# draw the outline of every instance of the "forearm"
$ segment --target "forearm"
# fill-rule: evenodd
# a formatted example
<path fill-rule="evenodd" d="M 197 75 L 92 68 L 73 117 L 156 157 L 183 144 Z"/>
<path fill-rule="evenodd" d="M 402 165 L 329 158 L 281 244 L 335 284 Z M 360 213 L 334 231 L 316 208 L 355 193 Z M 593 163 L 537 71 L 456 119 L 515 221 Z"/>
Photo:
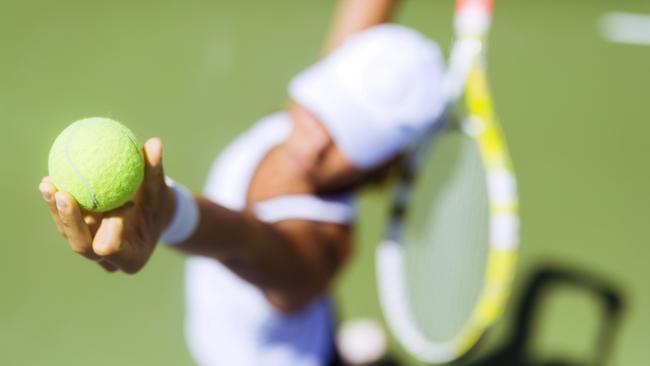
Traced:
<path fill-rule="evenodd" d="M 335 17 L 330 29 L 330 33 L 325 50 L 325 54 L 327 54 L 339 46 L 350 35 L 378 24 L 390 21 L 392 18 L 399 0 L 341 0 L 336 11 Z"/>
<path fill-rule="evenodd" d="M 289 221 L 273 225 L 262 222 L 249 213 L 230 210 L 205 198 L 197 197 L 200 213 L 200 221 L 193 235 L 187 240 L 177 245 L 177 248 L 189 254 L 211 257 L 218 260 L 242 278 L 258 287 L 265 292 L 277 307 L 287 310 L 292 310 L 300 307 L 325 289 L 336 271 L 344 255 L 338 249 L 341 243 L 315 242 L 327 237 L 343 240 L 347 240 L 347 236 L 336 234 L 341 228 L 337 225 L 323 223 L 313 230 L 305 230 L 305 223 Z M 321 230 L 335 231 L 335 235 L 318 235 Z M 295 231 L 295 226 L 301 226 Z"/>

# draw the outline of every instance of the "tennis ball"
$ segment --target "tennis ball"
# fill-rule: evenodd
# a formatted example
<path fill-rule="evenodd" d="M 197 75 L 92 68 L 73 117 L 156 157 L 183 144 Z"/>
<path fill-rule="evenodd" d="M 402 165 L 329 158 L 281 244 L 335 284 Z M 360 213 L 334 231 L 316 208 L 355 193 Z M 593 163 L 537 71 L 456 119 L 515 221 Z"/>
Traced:
<path fill-rule="evenodd" d="M 49 154 L 49 174 L 57 189 L 71 194 L 82 208 L 90 211 L 105 212 L 121 206 L 130 200 L 138 190 L 144 177 L 144 157 L 136 137 L 128 128 L 118 122 L 107 118 L 94 117 L 77 121 L 68 126 L 55 140 Z"/>

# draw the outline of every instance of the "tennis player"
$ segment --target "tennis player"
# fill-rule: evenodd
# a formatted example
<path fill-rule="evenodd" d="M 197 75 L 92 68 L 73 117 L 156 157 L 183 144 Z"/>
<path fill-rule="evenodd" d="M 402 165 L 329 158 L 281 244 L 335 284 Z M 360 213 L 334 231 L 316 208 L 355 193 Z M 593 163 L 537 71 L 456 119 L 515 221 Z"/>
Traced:
<path fill-rule="evenodd" d="M 212 166 L 203 195 L 193 195 L 181 185 L 164 176 L 162 162 L 162 141 L 152 137 L 144 146 L 146 165 L 145 181 L 133 203 L 103 215 L 82 212 L 70 194 L 58 192 L 47 176 L 39 186 L 57 227 L 74 251 L 96 262 L 108 271 L 138 272 L 145 264 L 160 240 L 188 256 L 186 280 L 186 333 L 191 354 L 200 365 L 257 366 L 312 366 L 336 364 L 334 345 L 335 314 L 327 292 L 353 251 L 353 224 L 356 216 L 355 193 L 389 165 L 414 138 L 433 123 L 441 111 L 442 56 L 437 45 L 412 29 L 388 23 L 396 6 L 396 0 L 344 0 L 340 3 L 323 59 L 297 75 L 289 84 L 290 102 L 285 110 L 263 118 L 223 151 Z"/>

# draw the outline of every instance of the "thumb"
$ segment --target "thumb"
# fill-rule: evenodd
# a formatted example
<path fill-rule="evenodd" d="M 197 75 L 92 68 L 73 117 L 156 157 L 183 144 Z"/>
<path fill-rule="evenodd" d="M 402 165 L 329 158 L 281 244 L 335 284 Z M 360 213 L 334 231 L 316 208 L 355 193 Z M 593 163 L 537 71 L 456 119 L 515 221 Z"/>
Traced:
<path fill-rule="evenodd" d="M 149 223 L 153 227 L 164 225 L 166 222 L 160 220 L 161 216 L 169 205 L 169 201 L 173 201 L 173 196 L 165 181 L 165 177 L 162 162 L 163 145 L 160 138 L 155 137 L 147 140 L 144 146 L 145 170 L 145 175 L 143 185 L 136 200 Z"/>
<path fill-rule="evenodd" d="M 162 153 L 163 147 L 161 139 L 154 137 L 147 140 L 143 148 L 145 163 L 145 175 L 142 189 L 145 201 L 156 201 L 160 192 L 162 186 L 164 186 L 164 173 L 162 163 Z M 147 202 L 150 204 L 154 202 Z"/>
<path fill-rule="evenodd" d="M 162 155 L 163 145 L 160 138 L 154 137 L 147 140 L 144 146 L 145 170 L 145 184 L 151 187 L 154 184 L 159 184 L 164 177 L 162 163 Z"/>
<path fill-rule="evenodd" d="M 164 173 L 162 165 L 162 152 L 163 146 L 160 138 L 155 137 L 147 140 L 144 145 L 143 150 L 145 169 L 144 180 L 135 200 L 137 204 L 143 208 L 145 212 L 150 212 L 155 211 L 155 204 L 160 201 L 159 198 L 162 188 L 165 184 L 164 179 Z"/>

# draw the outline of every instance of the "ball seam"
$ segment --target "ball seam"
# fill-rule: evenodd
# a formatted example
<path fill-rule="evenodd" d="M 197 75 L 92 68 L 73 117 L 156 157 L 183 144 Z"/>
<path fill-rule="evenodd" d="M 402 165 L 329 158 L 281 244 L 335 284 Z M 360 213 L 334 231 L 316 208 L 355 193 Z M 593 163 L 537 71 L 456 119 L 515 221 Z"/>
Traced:
<path fill-rule="evenodd" d="M 78 169 L 72 160 L 70 156 L 69 149 L 69 143 L 70 142 L 66 141 L 65 150 L 65 156 L 68 163 L 74 172 L 80 180 L 86 187 L 91 197 L 93 204 L 93 210 L 96 210 L 99 206 L 98 202 L 92 189 L 89 183 L 83 176 Z"/>

